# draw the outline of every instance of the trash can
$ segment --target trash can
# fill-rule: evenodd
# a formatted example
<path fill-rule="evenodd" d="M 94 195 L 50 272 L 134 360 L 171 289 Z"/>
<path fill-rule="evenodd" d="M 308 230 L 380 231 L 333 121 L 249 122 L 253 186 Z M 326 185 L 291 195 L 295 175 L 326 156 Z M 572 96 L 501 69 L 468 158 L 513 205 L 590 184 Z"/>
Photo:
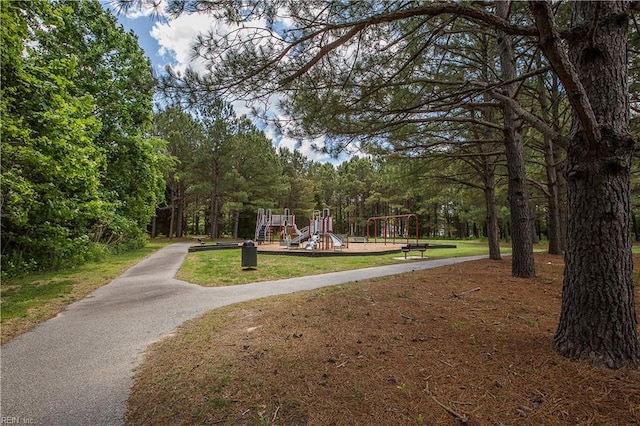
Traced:
<path fill-rule="evenodd" d="M 252 268 L 257 266 L 257 248 L 252 240 L 245 240 L 241 248 L 242 252 L 242 268 Z"/>

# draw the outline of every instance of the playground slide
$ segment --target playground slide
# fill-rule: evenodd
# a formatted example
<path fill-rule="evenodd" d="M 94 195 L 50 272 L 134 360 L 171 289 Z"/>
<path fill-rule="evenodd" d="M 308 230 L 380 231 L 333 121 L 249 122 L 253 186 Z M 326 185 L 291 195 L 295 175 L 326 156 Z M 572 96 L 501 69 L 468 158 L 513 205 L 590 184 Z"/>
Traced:
<path fill-rule="evenodd" d="M 305 248 L 307 250 L 313 250 L 317 248 L 319 240 L 319 236 L 317 235 L 313 235 L 308 243 Z"/>
<path fill-rule="evenodd" d="M 332 233 L 331 233 L 326 234 L 330 237 L 334 248 L 337 247 L 342 247 L 343 245 L 342 241 L 335 235 Z"/>
<path fill-rule="evenodd" d="M 307 227 L 302 229 L 302 230 L 298 236 L 291 240 L 291 243 L 298 244 L 309 239 L 309 232 L 308 227 Z"/>

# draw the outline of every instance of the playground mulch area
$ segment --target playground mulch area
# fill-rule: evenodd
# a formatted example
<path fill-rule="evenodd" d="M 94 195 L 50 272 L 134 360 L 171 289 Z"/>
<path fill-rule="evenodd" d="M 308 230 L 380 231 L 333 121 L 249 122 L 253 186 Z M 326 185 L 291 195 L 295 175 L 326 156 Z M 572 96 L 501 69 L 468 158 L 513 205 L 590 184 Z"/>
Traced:
<path fill-rule="evenodd" d="M 357 254 L 396 252 L 400 253 L 401 248 L 407 244 L 406 240 L 389 240 L 388 242 L 378 241 L 374 241 L 365 243 L 351 242 L 349 244 L 339 248 L 326 250 L 314 250 L 315 253 L 320 252 L 326 252 L 327 254 L 338 255 L 341 253 L 350 253 Z M 291 254 L 306 252 L 309 252 L 303 246 L 296 248 L 289 248 L 276 242 L 271 243 L 266 243 L 258 244 L 257 247 L 259 252 L 279 252 Z"/>
<path fill-rule="evenodd" d="M 500 261 L 483 260 L 251 302 L 216 310 L 184 325 L 176 334 L 153 345 L 137 372 L 128 408 L 129 424 L 322 425 L 398 424 L 455 425 L 548 425 L 587 424 L 607 425 L 640 424 L 640 371 L 631 369 L 607 370 L 559 357 L 551 346 L 560 311 L 563 257 L 537 253 L 535 279 L 512 278 L 510 258 Z M 636 301 L 640 292 L 636 284 Z"/>

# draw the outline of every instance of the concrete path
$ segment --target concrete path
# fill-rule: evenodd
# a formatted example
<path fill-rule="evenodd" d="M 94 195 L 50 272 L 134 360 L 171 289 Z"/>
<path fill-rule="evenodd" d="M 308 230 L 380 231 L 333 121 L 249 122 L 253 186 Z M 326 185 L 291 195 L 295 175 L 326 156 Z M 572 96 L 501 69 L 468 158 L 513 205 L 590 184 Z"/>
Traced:
<path fill-rule="evenodd" d="M 0 349 L 1 423 L 52 425 L 122 425 L 134 369 L 141 361 L 144 347 L 168 334 L 182 323 L 212 309 L 248 300 L 406 272 L 442 266 L 486 256 L 414 262 L 306 277 L 217 288 L 206 288 L 173 279 L 184 258 L 190 243 L 179 243 L 168 246 L 131 268 L 118 278 L 70 306 L 56 317 L 11 341 Z"/>

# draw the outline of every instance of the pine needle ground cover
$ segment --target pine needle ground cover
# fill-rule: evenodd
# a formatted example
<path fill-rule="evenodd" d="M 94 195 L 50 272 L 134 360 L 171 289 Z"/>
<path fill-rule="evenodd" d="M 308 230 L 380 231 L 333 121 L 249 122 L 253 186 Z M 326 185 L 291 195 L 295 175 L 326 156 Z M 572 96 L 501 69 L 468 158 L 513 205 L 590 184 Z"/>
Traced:
<path fill-rule="evenodd" d="M 640 422 L 640 372 L 633 370 L 604 370 L 560 357 L 552 349 L 552 339 L 559 316 L 563 267 L 563 257 L 536 253 L 537 278 L 530 280 L 512 278 L 510 260 L 498 261 L 485 260 L 256 301 L 216 310 L 184 325 L 174 335 L 151 346 L 137 372 L 128 407 L 128 424 L 328 425 L 379 424 L 460 424 L 499 425 L 634 424 Z"/>

